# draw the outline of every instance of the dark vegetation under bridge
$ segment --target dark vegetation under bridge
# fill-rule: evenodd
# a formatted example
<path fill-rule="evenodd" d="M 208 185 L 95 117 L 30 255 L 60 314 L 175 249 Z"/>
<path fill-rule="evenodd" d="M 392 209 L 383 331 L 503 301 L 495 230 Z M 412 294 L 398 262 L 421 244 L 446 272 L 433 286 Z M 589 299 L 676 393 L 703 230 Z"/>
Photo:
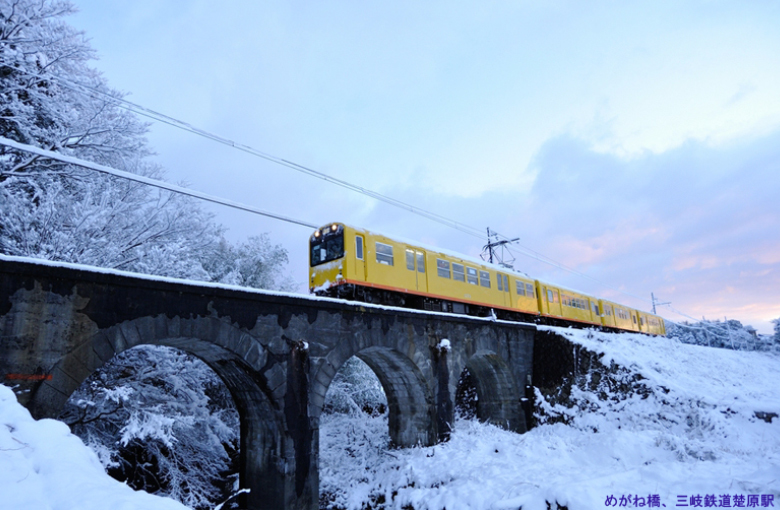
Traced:
<path fill-rule="evenodd" d="M 388 397 L 390 438 L 396 446 L 430 445 L 447 438 L 454 415 L 454 400 L 460 374 L 468 367 L 478 394 L 477 417 L 513 431 L 523 432 L 528 428 L 521 403 L 525 385 L 531 381 L 536 330 L 533 325 L 506 323 L 468 317 L 418 312 L 300 296 L 140 276 L 83 267 L 0 257 L 0 379 L 14 387 L 19 399 L 36 418 L 57 417 L 70 396 L 89 375 L 118 353 L 143 343 L 175 347 L 201 358 L 222 378 L 233 397 L 241 418 L 240 485 L 251 489 L 243 506 L 254 509 L 316 509 L 318 505 L 318 426 L 328 386 L 343 363 L 355 355 L 369 365 L 377 375 Z"/>

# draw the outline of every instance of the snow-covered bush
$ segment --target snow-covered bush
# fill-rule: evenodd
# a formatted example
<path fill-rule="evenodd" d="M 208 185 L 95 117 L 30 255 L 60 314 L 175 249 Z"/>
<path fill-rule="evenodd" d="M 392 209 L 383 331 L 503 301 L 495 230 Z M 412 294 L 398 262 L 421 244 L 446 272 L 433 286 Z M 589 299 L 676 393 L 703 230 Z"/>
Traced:
<path fill-rule="evenodd" d="M 357 357 L 351 357 L 339 370 L 329 386 L 324 405 L 324 413 L 329 414 L 337 413 L 354 415 L 360 418 L 361 414 L 376 415 L 385 414 L 387 406 L 387 400 L 380 382 L 369 366 Z"/>
<path fill-rule="evenodd" d="M 331 510 L 353 508 L 356 501 L 373 498 L 375 504 L 378 494 L 363 494 L 355 488 L 365 487 L 368 480 L 376 474 L 376 469 L 387 457 L 395 455 L 389 451 L 387 400 L 380 382 L 369 366 L 357 357 L 351 357 L 339 370 L 329 386 L 320 423 L 320 508 Z"/>
<path fill-rule="evenodd" d="M 772 320 L 772 321 L 774 325 L 774 335 L 773 339 L 775 344 L 779 346 L 780 346 L 780 318 L 779 318 Z"/>
<path fill-rule="evenodd" d="M 239 442 L 239 417 L 228 391 L 220 379 L 206 364 L 194 357 L 174 349 L 156 346 L 139 346 L 118 355 L 88 379 L 72 396 L 63 412 L 62 419 L 93 449 L 112 476 L 136 489 L 171 497 L 192 508 L 210 508 L 233 492 L 236 479 Z"/>
<path fill-rule="evenodd" d="M 681 323 L 666 322 L 667 336 L 685 343 L 738 350 L 756 350 L 761 351 L 780 350 L 780 341 L 768 336 L 758 335 L 755 329 L 750 326 L 744 326 L 738 320 L 728 320 L 726 321 L 703 321 L 693 324 L 685 322 Z"/>

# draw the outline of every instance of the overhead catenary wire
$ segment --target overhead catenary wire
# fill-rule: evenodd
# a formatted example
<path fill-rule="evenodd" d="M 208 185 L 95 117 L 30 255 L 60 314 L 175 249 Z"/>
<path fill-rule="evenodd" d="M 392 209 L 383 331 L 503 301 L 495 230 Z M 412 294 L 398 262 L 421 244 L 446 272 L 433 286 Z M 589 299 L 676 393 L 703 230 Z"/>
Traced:
<path fill-rule="evenodd" d="M 92 87 L 58 76 L 49 76 L 45 77 L 28 70 L 12 66 L 8 66 L 22 73 L 43 79 L 54 79 L 63 86 L 96 99 L 107 100 L 122 108 L 142 116 L 164 123 L 271 162 L 320 179 L 333 184 L 424 217 L 481 239 L 483 235 L 480 230 L 463 223 L 366 188 L 332 176 L 325 173 L 229 139 L 196 127 L 188 123 L 96 88 Z"/>
<path fill-rule="evenodd" d="M 316 229 L 318 225 L 262 210 L 253 206 L 244 204 L 151 178 L 116 169 L 110 167 L 25 144 L 22 144 L 0 136 L 0 144 L 18 150 L 96 171 L 117 177 L 141 183 L 158 188 L 204 200 L 214 203 L 298 225 Z"/>
<path fill-rule="evenodd" d="M 13 66 L 7 66 L 28 75 L 46 79 L 53 79 L 70 89 L 93 98 L 107 100 L 119 107 L 140 115 L 192 133 L 249 154 L 314 177 L 426 218 L 469 235 L 482 239 L 484 235 L 481 230 L 458 221 L 382 194 L 372 190 L 300 164 L 234 141 L 194 126 L 186 122 L 164 114 L 99 89 L 58 76 L 49 76 L 45 77 L 31 71 Z M 565 265 L 552 258 L 525 246 L 517 244 L 520 254 L 589 280 L 643 302 L 650 303 L 647 299 L 628 292 Z M 248 206 L 210 195 L 201 194 L 200 198 L 247 211 L 313 228 L 318 227 L 296 220 L 289 219 Z M 691 317 L 668 306 L 669 310 L 687 318 Z M 494 232 L 500 239 L 511 240 L 507 236 Z"/>

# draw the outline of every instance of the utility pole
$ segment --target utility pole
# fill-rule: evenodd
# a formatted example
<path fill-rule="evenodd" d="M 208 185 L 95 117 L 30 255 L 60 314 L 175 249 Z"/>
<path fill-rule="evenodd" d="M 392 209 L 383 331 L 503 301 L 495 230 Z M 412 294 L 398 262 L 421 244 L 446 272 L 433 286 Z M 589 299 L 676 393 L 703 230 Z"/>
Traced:
<path fill-rule="evenodd" d="M 494 257 L 494 248 L 515 242 L 521 238 L 517 238 L 510 240 L 504 240 L 498 241 L 498 236 L 494 231 L 493 234 L 488 226 L 487 231 L 488 242 L 483 248 L 483 253 L 486 249 L 489 254 L 489 261 L 492 265 Z M 496 241 L 494 242 L 491 241 L 491 236 L 495 237 Z M 503 265 L 503 256 L 501 262 Z"/>
<path fill-rule="evenodd" d="M 656 313 L 656 305 L 664 305 L 671 304 L 671 302 L 666 302 L 660 303 L 662 302 L 657 302 L 657 300 L 654 295 L 651 291 L 652 309 L 654 316 Z"/>

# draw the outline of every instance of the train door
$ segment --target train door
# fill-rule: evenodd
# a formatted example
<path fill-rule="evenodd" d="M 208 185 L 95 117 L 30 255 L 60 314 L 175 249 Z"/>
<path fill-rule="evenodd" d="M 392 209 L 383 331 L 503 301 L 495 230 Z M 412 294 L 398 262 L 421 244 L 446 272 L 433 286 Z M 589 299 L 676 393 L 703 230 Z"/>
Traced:
<path fill-rule="evenodd" d="M 426 260 L 426 255 L 424 252 L 415 250 L 415 255 L 416 276 L 417 280 L 417 291 L 428 293 L 427 281 Z"/>
<path fill-rule="evenodd" d="M 560 302 L 559 291 L 556 289 L 552 289 L 545 286 L 545 294 L 544 298 L 546 302 L 547 308 L 547 313 L 551 315 L 561 316 L 562 312 Z"/>
<path fill-rule="evenodd" d="M 501 294 L 498 300 L 499 306 L 508 307 L 512 307 L 508 276 L 504 275 L 500 273 L 496 273 L 497 277 L 497 289 Z"/>
<path fill-rule="evenodd" d="M 413 284 L 412 289 L 421 292 L 427 292 L 427 284 L 426 273 L 425 256 L 424 252 L 419 251 L 407 246 L 406 251 L 406 266 L 409 271 L 413 272 Z"/>
<path fill-rule="evenodd" d="M 367 281 L 365 257 L 365 247 L 364 236 L 358 234 L 355 238 L 355 278 L 362 281 Z"/>

